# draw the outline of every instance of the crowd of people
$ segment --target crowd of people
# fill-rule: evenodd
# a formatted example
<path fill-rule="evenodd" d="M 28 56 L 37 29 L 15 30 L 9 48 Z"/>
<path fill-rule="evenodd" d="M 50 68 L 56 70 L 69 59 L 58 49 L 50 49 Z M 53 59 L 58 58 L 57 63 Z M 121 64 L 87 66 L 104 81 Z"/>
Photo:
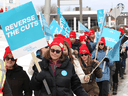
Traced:
<path fill-rule="evenodd" d="M 119 73 L 120 79 L 124 79 L 125 72 L 126 66 L 127 50 L 128 48 L 121 45 L 120 48 L 120 61 L 113 61 L 106 57 L 107 54 L 110 49 L 106 44 L 105 38 L 101 36 L 100 42 L 95 42 L 95 34 L 94 30 L 90 29 L 90 33 L 86 31 L 83 36 L 79 36 L 79 40 L 76 36 L 76 32 L 72 31 L 70 32 L 69 37 L 65 37 L 64 35 L 60 34 L 56 34 L 51 44 L 50 45 L 47 41 L 48 44 L 49 45 L 36 51 L 36 54 L 37 60 L 41 69 L 41 71 L 39 72 L 34 60 L 32 59 L 29 66 L 28 73 L 33 77 L 29 78 L 27 73 L 25 72 L 21 66 L 16 63 L 18 59 L 14 59 L 13 55 L 9 47 L 9 46 L 5 48 L 5 53 L 3 57 L 3 61 L 5 62 L 6 72 L 6 79 L 4 85 L 0 90 L 4 95 L 2 96 L 32 96 L 33 93 L 34 95 L 35 96 L 109 96 L 116 95 L 117 93 L 119 79 L 118 75 Z M 120 37 L 122 37 L 124 33 L 124 31 L 121 27 L 119 30 L 121 33 Z M 43 80 L 47 80 L 46 81 L 48 87 L 47 89 Z M 49 89 L 50 93 L 49 95 L 48 91 Z"/>

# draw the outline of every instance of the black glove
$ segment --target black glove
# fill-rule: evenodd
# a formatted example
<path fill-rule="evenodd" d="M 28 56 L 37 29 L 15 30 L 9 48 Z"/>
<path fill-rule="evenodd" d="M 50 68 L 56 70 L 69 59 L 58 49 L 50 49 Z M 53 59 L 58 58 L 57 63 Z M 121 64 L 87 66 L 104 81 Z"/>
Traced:
<path fill-rule="evenodd" d="M 97 65 L 96 61 L 95 63 L 94 61 L 91 65 L 91 67 L 95 68 Z M 99 65 L 95 70 L 96 73 L 100 68 Z"/>
<path fill-rule="evenodd" d="M 91 67 L 95 68 L 97 65 L 96 61 L 95 63 L 94 61 L 91 65 Z"/>
<path fill-rule="evenodd" d="M 92 82 L 95 78 L 95 74 L 93 74 L 95 73 L 91 74 L 89 82 Z"/>
<path fill-rule="evenodd" d="M 109 59 L 107 58 L 105 58 L 104 61 L 109 62 Z"/>
<path fill-rule="evenodd" d="M 46 76 L 44 71 L 41 71 L 41 72 L 37 74 L 36 78 L 38 81 L 42 81 L 45 77 Z"/>

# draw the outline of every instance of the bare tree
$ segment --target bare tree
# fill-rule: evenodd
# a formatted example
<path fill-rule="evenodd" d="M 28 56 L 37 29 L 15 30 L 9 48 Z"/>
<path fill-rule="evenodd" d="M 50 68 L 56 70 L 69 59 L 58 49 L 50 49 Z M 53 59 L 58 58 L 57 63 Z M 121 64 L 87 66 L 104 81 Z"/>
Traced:
<path fill-rule="evenodd" d="M 53 14 L 57 13 L 57 5 L 56 4 L 52 4 L 50 9 L 50 13 Z M 38 11 L 42 12 L 43 13 L 44 13 L 45 7 L 45 5 L 38 7 Z"/>

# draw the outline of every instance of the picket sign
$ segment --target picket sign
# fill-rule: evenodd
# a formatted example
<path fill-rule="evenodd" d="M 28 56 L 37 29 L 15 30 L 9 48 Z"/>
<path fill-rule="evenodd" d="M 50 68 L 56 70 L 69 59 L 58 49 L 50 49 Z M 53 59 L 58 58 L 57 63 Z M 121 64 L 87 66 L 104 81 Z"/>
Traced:
<path fill-rule="evenodd" d="M 31 53 L 33 58 L 36 63 L 35 65 L 36 65 L 39 72 L 41 72 L 41 69 L 39 65 L 36 57 L 34 53 L 34 51 L 35 51 L 46 46 L 47 46 L 47 41 L 38 19 L 36 12 L 32 3 L 33 2 L 29 2 L 25 4 L 24 4 L 12 9 L 7 11 L 0 14 L 0 24 L 2 28 L 7 41 L 10 48 L 12 52 L 14 58 L 18 58 L 27 54 Z M 50 90 L 45 79 L 44 78 L 43 82 L 45 86 L 45 88 L 48 94 L 51 94 Z"/>
<path fill-rule="evenodd" d="M 98 50 L 99 42 L 98 42 L 96 46 L 96 51 L 94 60 L 96 60 Z"/>

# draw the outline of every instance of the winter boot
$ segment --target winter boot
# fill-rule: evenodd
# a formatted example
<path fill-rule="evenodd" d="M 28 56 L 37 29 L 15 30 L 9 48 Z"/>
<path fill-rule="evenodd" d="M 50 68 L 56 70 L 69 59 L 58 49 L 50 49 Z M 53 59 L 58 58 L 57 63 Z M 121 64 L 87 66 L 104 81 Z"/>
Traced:
<path fill-rule="evenodd" d="M 117 83 L 114 83 L 113 86 L 113 95 L 116 95 L 117 93 Z"/>

